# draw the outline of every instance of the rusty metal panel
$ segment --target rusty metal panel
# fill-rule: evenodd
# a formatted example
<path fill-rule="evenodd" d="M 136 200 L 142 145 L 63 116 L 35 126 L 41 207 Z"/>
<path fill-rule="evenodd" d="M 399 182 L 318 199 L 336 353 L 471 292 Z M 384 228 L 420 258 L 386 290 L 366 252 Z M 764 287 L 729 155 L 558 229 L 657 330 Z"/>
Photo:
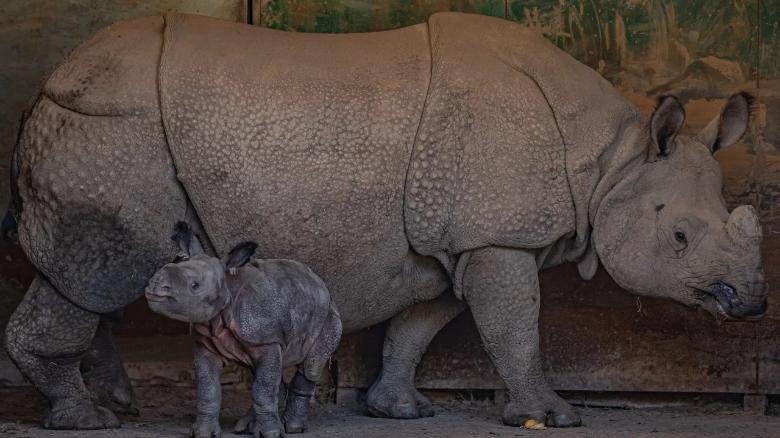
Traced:
<path fill-rule="evenodd" d="M 758 47 L 759 67 L 759 100 L 762 117 L 761 142 L 758 146 L 759 160 L 756 171 L 757 177 L 756 194 L 759 200 L 761 219 L 764 229 L 765 244 L 764 253 L 764 264 L 770 286 L 769 309 L 767 317 L 760 323 L 759 337 L 759 360 L 758 364 L 759 392 L 764 393 L 780 394 L 780 287 L 780 207 L 780 9 L 776 1 L 763 0 L 761 4 L 760 17 L 760 43 Z"/>
<path fill-rule="evenodd" d="M 385 329 L 383 324 L 359 332 L 343 336 L 338 348 L 334 356 L 337 368 L 337 383 L 339 387 L 360 388 L 368 388 L 378 374 L 381 368 L 382 346 Z"/>
<path fill-rule="evenodd" d="M 575 280 L 577 271 L 567 266 L 556 272 L 545 273 L 541 278 L 546 288 L 542 300 L 542 346 L 550 379 L 554 387 L 560 389 L 627 391 L 717 392 L 755 392 L 756 375 L 755 371 L 756 325 L 749 323 L 732 323 L 716 324 L 710 315 L 695 312 L 671 302 L 637 297 L 624 292 L 602 271 L 589 283 Z"/>
<path fill-rule="evenodd" d="M 780 394 L 780 294 L 777 287 L 771 286 L 780 284 L 780 236 L 772 235 L 765 244 L 764 255 L 764 262 L 767 270 L 770 287 L 769 307 L 767 316 L 760 322 L 757 336 L 758 340 L 758 361 L 757 365 L 758 381 L 758 392 L 765 394 Z M 780 225 L 778 220 L 773 227 Z"/>

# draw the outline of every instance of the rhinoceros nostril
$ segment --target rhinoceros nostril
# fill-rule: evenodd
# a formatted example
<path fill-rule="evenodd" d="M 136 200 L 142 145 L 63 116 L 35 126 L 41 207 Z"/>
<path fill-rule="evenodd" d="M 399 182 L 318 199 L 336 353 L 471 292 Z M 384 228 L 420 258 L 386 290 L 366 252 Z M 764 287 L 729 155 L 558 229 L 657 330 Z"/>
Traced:
<path fill-rule="evenodd" d="M 711 291 L 714 296 L 720 300 L 727 301 L 728 303 L 732 303 L 739 300 L 738 294 L 734 288 L 730 285 L 721 281 L 719 281 L 711 287 Z"/>

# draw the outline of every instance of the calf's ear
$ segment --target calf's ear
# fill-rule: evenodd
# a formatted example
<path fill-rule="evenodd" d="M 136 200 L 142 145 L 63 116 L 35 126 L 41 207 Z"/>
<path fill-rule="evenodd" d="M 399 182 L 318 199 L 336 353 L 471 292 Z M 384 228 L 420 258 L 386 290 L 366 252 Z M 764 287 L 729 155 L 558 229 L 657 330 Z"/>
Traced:
<path fill-rule="evenodd" d="M 232 270 L 244 266 L 251 258 L 258 246 L 255 242 L 244 242 L 234 247 L 227 255 L 224 260 L 225 267 L 229 270 Z"/>
<path fill-rule="evenodd" d="M 204 253 L 203 249 L 199 241 L 192 231 L 189 225 L 186 222 L 180 221 L 174 225 L 174 233 L 171 238 L 178 246 L 182 255 L 189 257 L 196 256 Z"/>
<path fill-rule="evenodd" d="M 668 156 L 674 152 L 675 142 L 676 137 L 683 125 L 685 118 L 685 112 L 683 107 L 675 96 L 664 95 L 660 97 L 656 108 L 651 118 L 650 127 L 651 144 L 648 153 L 648 161 L 655 161 Z"/>
<path fill-rule="evenodd" d="M 697 135 L 697 139 L 710 148 L 713 153 L 720 149 L 727 147 L 735 143 L 744 135 L 748 128 L 752 111 L 754 99 L 752 95 L 746 92 L 741 92 L 731 96 L 722 110 L 719 116 L 715 118 Z"/>

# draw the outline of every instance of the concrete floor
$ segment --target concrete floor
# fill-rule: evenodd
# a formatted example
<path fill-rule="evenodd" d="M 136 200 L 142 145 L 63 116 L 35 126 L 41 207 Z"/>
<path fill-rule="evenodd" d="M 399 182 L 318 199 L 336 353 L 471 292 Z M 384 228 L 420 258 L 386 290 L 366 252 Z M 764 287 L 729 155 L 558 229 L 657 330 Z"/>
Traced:
<path fill-rule="evenodd" d="M 302 438 L 348 437 L 364 438 L 415 437 L 445 438 L 458 437 L 561 437 L 655 437 L 780 437 L 780 417 L 747 415 L 735 407 L 702 408 L 626 409 L 581 408 L 585 427 L 573 429 L 549 429 L 542 431 L 532 431 L 504 426 L 498 421 L 500 409 L 487 403 L 473 402 L 436 403 L 437 413 L 433 418 L 407 421 L 370 418 L 357 411 L 333 406 L 317 407 L 312 414 L 310 429 Z M 95 437 L 186 437 L 193 417 L 195 397 L 194 390 L 189 388 L 138 388 L 137 395 L 141 410 L 141 417 L 124 417 L 122 429 L 103 431 L 82 431 L 76 432 L 43 430 L 37 426 L 40 404 L 36 394 L 29 388 L 0 389 L 0 436 L 17 438 L 26 437 Z M 224 402 L 222 420 L 224 436 L 234 436 L 229 433 L 235 420 L 242 414 L 249 404 L 247 391 L 226 389 L 224 393 Z"/>

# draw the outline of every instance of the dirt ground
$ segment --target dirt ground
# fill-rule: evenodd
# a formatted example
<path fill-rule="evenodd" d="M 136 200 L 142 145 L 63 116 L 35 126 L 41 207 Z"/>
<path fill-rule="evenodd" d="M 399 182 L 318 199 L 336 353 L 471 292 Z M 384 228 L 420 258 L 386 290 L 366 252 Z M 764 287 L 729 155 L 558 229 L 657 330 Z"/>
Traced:
<path fill-rule="evenodd" d="M 369 438 L 424 437 L 436 438 L 469 437 L 567 437 L 596 437 L 600 438 L 621 437 L 780 437 L 780 417 L 747 415 L 735 407 L 702 408 L 626 409 L 580 408 L 585 427 L 573 429 L 549 429 L 542 431 L 534 431 L 504 426 L 498 421 L 500 409 L 493 405 L 477 402 L 444 402 L 436 404 L 436 417 L 408 421 L 371 418 L 356 410 L 330 405 L 316 407 L 312 413 L 309 431 L 302 438 L 346 437 Z M 140 417 L 123 417 L 123 428 L 114 430 L 84 432 L 52 431 L 40 429 L 37 423 L 41 402 L 31 388 L 0 389 L 0 436 L 17 438 L 68 437 L 102 438 L 111 437 L 186 437 L 193 417 L 195 398 L 195 390 L 188 388 L 138 388 L 137 395 L 141 411 Z M 244 412 L 249 403 L 248 392 L 230 389 L 225 390 L 222 423 L 224 436 L 235 436 L 229 433 L 235 420 Z"/>

